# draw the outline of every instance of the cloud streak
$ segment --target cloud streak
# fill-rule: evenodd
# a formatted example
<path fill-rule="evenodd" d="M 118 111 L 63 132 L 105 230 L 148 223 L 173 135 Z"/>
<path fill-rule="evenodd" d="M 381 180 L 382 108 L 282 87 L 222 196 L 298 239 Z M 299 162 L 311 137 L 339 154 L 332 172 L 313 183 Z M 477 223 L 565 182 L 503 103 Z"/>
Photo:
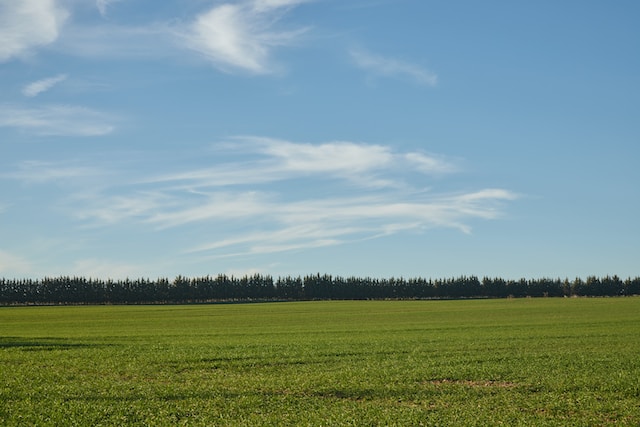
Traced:
<path fill-rule="evenodd" d="M 405 153 L 397 153 L 389 146 L 359 143 L 348 141 L 334 141 L 317 144 L 299 143 L 278 139 L 252 136 L 234 137 L 231 143 L 224 145 L 232 151 L 240 150 L 245 154 L 256 154 L 259 159 L 249 162 L 229 162 L 215 165 L 211 167 L 176 173 L 150 178 L 150 182 L 169 182 L 190 188 L 206 188 L 236 185 L 256 185 L 307 177 L 314 177 L 321 180 L 341 179 L 350 181 L 362 187 L 395 187 L 402 186 L 402 180 L 388 172 L 392 171 L 406 170 L 428 175 L 437 175 L 455 172 L 456 168 L 455 164 L 443 158 L 416 151 Z"/>
<path fill-rule="evenodd" d="M 201 234 L 192 247 L 183 249 L 187 253 L 200 253 L 215 257 L 248 255 L 307 249 L 372 239 L 399 233 L 420 232 L 432 228 L 451 228 L 470 234 L 472 221 L 497 219 L 501 217 L 505 203 L 515 200 L 518 196 L 509 190 L 490 188 L 467 192 L 434 192 L 412 187 L 405 182 L 407 174 L 417 174 L 427 181 L 432 175 L 452 172 L 452 166 L 442 159 L 419 152 L 400 152 L 388 146 L 344 141 L 312 144 L 257 137 L 235 138 L 236 146 L 222 144 L 215 153 L 217 158 L 226 147 L 233 153 L 241 146 L 246 157 L 243 161 L 227 162 L 218 159 L 211 168 L 147 178 L 131 184 L 128 194 L 119 191 L 117 195 L 96 194 L 82 199 L 82 208 L 72 209 L 77 218 L 89 223 L 110 225 L 133 221 L 143 227 L 150 227 L 158 231 L 189 226 L 203 226 L 209 231 Z M 298 188 L 302 178 L 305 184 L 301 192 Z"/>
<path fill-rule="evenodd" d="M 22 91 L 23 95 L 30 97 L 34 97 L 40 94 L 49 90 L 56 85 L 66 80 L 69 77 L 65 74 L 61 74 L 48 78 L 42 79 L 31 83 L 25 86 Z"/>
<path fill-rule="evenodd" d="M 99 12 L 103 17 L 107 17 L 107 9 L 111 4 L 119 2 L 124 0 L 96 0 L 96 6 Z"/>
<path fill-rule="evenodd" d="M 69 215 L 83 229 L 138 229 L 150 233 L 166 234 L 199 231 L 185 246 L 177 247 L 178 254 L 208 258 L 228 258 L 254 256 L 348 244 L 404 233 L 421 233 L 434 228 L 449 228 L 465 233 L 471 233 L 471 225 L 479 220 L 493 220 L 502 217 L 506 204 L 517 199 L 519 195 L 505 189 L 485 188 L 463 192 L 447 189 L 439 191 L 425 190 L 436 175 L 438 184 L 457 169 L 444 158 L 417 151 L 402 151 L 387 145 L 334 141 L 313 144 L 271 138 L 242 136 L 216 145 L 201 161 L 211 162 L 210 167 L 186 171 L 180 168 L 166 175 L 150 176 L 149 170 L 172 167 L 168 164 L 145 169 L 128 162 L 135 175 L 106 160 L 101 165 L 81 161 L 57 163 L 34 161 L 24 161 L 14 171 L 0 174 L 0 178 L 17 180 L 30 185 L 55 185 L 55 193 L 64 195 L 56 203 L 56 209 Z M 91 260 L 77 269 L 92 274 L 104 272 L 100 264 Z"/>
<path fill-rule="evenodd" d="M 5 104 L 0 104 L 0 127 L 7 127 L 14 128 L 41 136 L 73 136 L 80 137 L 101 136 L 111 133 L 115 128 L 113 124 L 113 118 L 108 114 L 84 107 L 65 105 L 52 105 L 37 107 L 23 107 Z"/>
<path fill-rule="evenodd" d="M 513 200 L 518 196 L 505 190 L 484 190 L 479 192 L 454 196 L 444 195 L 432 195 L 428 197 L 394 197 L 388 194 L 383 196 L 356 198 L 334 198 L 271 203 L 260 206 L 256 211 L 255 217 L 268 218 L 273 222 L 274 231 L 260 231 L 218 240 L 192 248 L 189 252 L 204 252 L 219 256 L 259 254 L 311 248 L 341 244 L 381 237 L 412 230 L 416 232 L 439 227 L 454 228 L 469 234 L 471 229 L 467 222 L 473 219 L 494 219 L 500 216 L 499 208 L 503 202 Z M 238 215 L 249 212 L 256 206 L 236 206 Z"/>
<path fill-rule="evenodd" d="M 386 77 L 397 77 L 408 78 L 419 84 L 427 86 L 436 86 L 438 81 L 438 76 L 432 71 L 411 63 L 375 54 L 359 49 L 351 49 L 350 55 L 355 65 L 371 74 Z"/>
<path fill-rule="evenodd" d="M 89 167 L 87 166 L 61 165 L 50 162 L 36 161 L 24 161 L 18 167 L 16 171 L 0 173 L 0 178 L 5 178 L 17 180 L 29 184 L 42 184 L 52 182 L 57 182 L 88 178 L 106 174 L 101 169 L 94 166 Z"/>
<path fill-rule="evenodd" d="M 53 43 L 58 39 L 62 27 L 69 16 L 69 12 L 58 6 L 54 0 L 0 0 L 0 50 L 0 63 L 18 57 L 23 57 L 36 48 Z"/>
<path fill-rule="evenodd" d="M 306 2 L 302 0 L 255 0 L 246 2 L 220 4 L 201 14 L 182 32 L 181 37 L 186 47 L 197 52 L 221 70 L 227 72 L 243 71 L 253 74 L 266 74 L 274 72 L 276 68 L 272 62 L 272 51 L 277 47 L 290 45 L 295 42 L 306 29 L 299 29 L 287 31 L 277 29 L 276 24 L 289 9 Z"/>

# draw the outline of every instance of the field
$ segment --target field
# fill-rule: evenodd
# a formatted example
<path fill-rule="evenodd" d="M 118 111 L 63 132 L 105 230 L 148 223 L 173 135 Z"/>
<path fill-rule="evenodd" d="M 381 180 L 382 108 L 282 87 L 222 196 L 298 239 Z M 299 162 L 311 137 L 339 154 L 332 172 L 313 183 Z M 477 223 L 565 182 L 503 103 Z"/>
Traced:
<path fill-rule="evenodd" d="M 494 425 L 551 426 L 640 425 L 640 297 L 619 298 L 559 298 L 445 301 L 339 301 L 245 304 L 127 306 L 0 307 L 0 425 L 104 425 L 298 426 L 451 425 L 481 426 Z"/>

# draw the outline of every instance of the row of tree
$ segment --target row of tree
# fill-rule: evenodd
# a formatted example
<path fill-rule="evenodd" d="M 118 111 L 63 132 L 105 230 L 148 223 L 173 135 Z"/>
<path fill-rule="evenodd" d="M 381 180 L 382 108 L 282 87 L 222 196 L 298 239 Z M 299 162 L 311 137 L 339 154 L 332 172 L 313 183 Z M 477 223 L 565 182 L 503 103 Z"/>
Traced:
<path fill-rule="evenodd" d="M 403 278 L 373 278 L 343 277 L 317 274 L 303 277 L 280 277 L 276 279 L 268 275 L 259 275 L 236 277 L 223 275 L 192 278 L 179 276 L 172 280 L 161 278 L 154 280 L 146 279 L 104 280 L 81 277 L 61 277 L 37 279 L 0 279 L 0 305 L 29 304 L 129 304 L 152 303 L 191 303 L 225 301 L 314 300 L 413 299 L 480 298 L 598 296 L 640 295 L 640 277 L 622 280 L 617 276 L 578 278 L 573 280 L 548 278 L 509 280 L 485 277 L 481 280 L 474 276 L 445 279 Z"/>

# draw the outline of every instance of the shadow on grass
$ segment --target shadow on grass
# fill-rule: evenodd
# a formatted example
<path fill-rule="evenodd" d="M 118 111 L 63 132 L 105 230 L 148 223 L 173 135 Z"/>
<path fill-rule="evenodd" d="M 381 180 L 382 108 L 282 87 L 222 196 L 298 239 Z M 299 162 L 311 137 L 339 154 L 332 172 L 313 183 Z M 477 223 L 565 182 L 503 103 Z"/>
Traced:
<path fill-rule="evenodd" d="M 40 351 L 67 350 L 81 348 L 103 347 L 105 344 L 93 344 L 70 342 L 68 340 L 60 338 L 44 337 L 0 337 L 0 349 L 16 349 L 24 351 Z"/>
<path fill-rule="evenodd" d="M 131 390 L 119 395 L 86 393 L 74 396 L 65 396 L 64 400 L 73 401 L 113 403 L 132 402 L 155 402 L 159 401 L 168 402 L 191 401 L 218 401 L 225 402 L 241 400 L 260 401 L 272 401 L 276 399 L 303 400 L 325 399 L 337 401 L 342 400 L 355 402 L 366 401 L 371 401 L 383 398 L 377 390 L 351 390 L 333 389 L 322 391 L 303 390 L 299 391 L 283 390 L 258 390 L 234 391 L 220 389 L 207 391 L 183 391 L 159 390 L 153 393 Z"/>
<path fill-rule="evenodd" d="M 334 365 L 338 359 L 349 359 L 368 356 L 392 356 L 409 353 L 408 351 L 336 351 L 338 352 L 322 353 L 311 356 L 304 355 L 297 357 L 292 357 L 276 359 L 271 359 L 262 355 L 236 355 L 200 358 L 187 361 L 183 360 L 168 362 L 162 362 L 163 366 L 170 366 L 180 372 L 197 369 L 209 368 L 212 369 L 233 368 L 240 369 L 270 368 L 287 367 L 298 365 Z"/>

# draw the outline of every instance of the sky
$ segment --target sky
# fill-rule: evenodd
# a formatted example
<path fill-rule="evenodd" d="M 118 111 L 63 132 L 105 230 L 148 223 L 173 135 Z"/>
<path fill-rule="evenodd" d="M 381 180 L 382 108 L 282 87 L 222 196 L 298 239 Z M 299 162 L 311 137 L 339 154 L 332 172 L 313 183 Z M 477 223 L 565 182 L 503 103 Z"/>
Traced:
<path fill-rule="evenodd" d="M 66 275 L 105 278 L 265 274 L 279 276 L 325 273 L 342 276 L 447 278 L 468 275 L 514 278 L 617 276 L 624 278 L 640 276 L 640 3 L 635 0 L 541 0 L 533 2 L 499 0 L 151 0 L 0 0 L 0 277 L 16 278 Z"/>

